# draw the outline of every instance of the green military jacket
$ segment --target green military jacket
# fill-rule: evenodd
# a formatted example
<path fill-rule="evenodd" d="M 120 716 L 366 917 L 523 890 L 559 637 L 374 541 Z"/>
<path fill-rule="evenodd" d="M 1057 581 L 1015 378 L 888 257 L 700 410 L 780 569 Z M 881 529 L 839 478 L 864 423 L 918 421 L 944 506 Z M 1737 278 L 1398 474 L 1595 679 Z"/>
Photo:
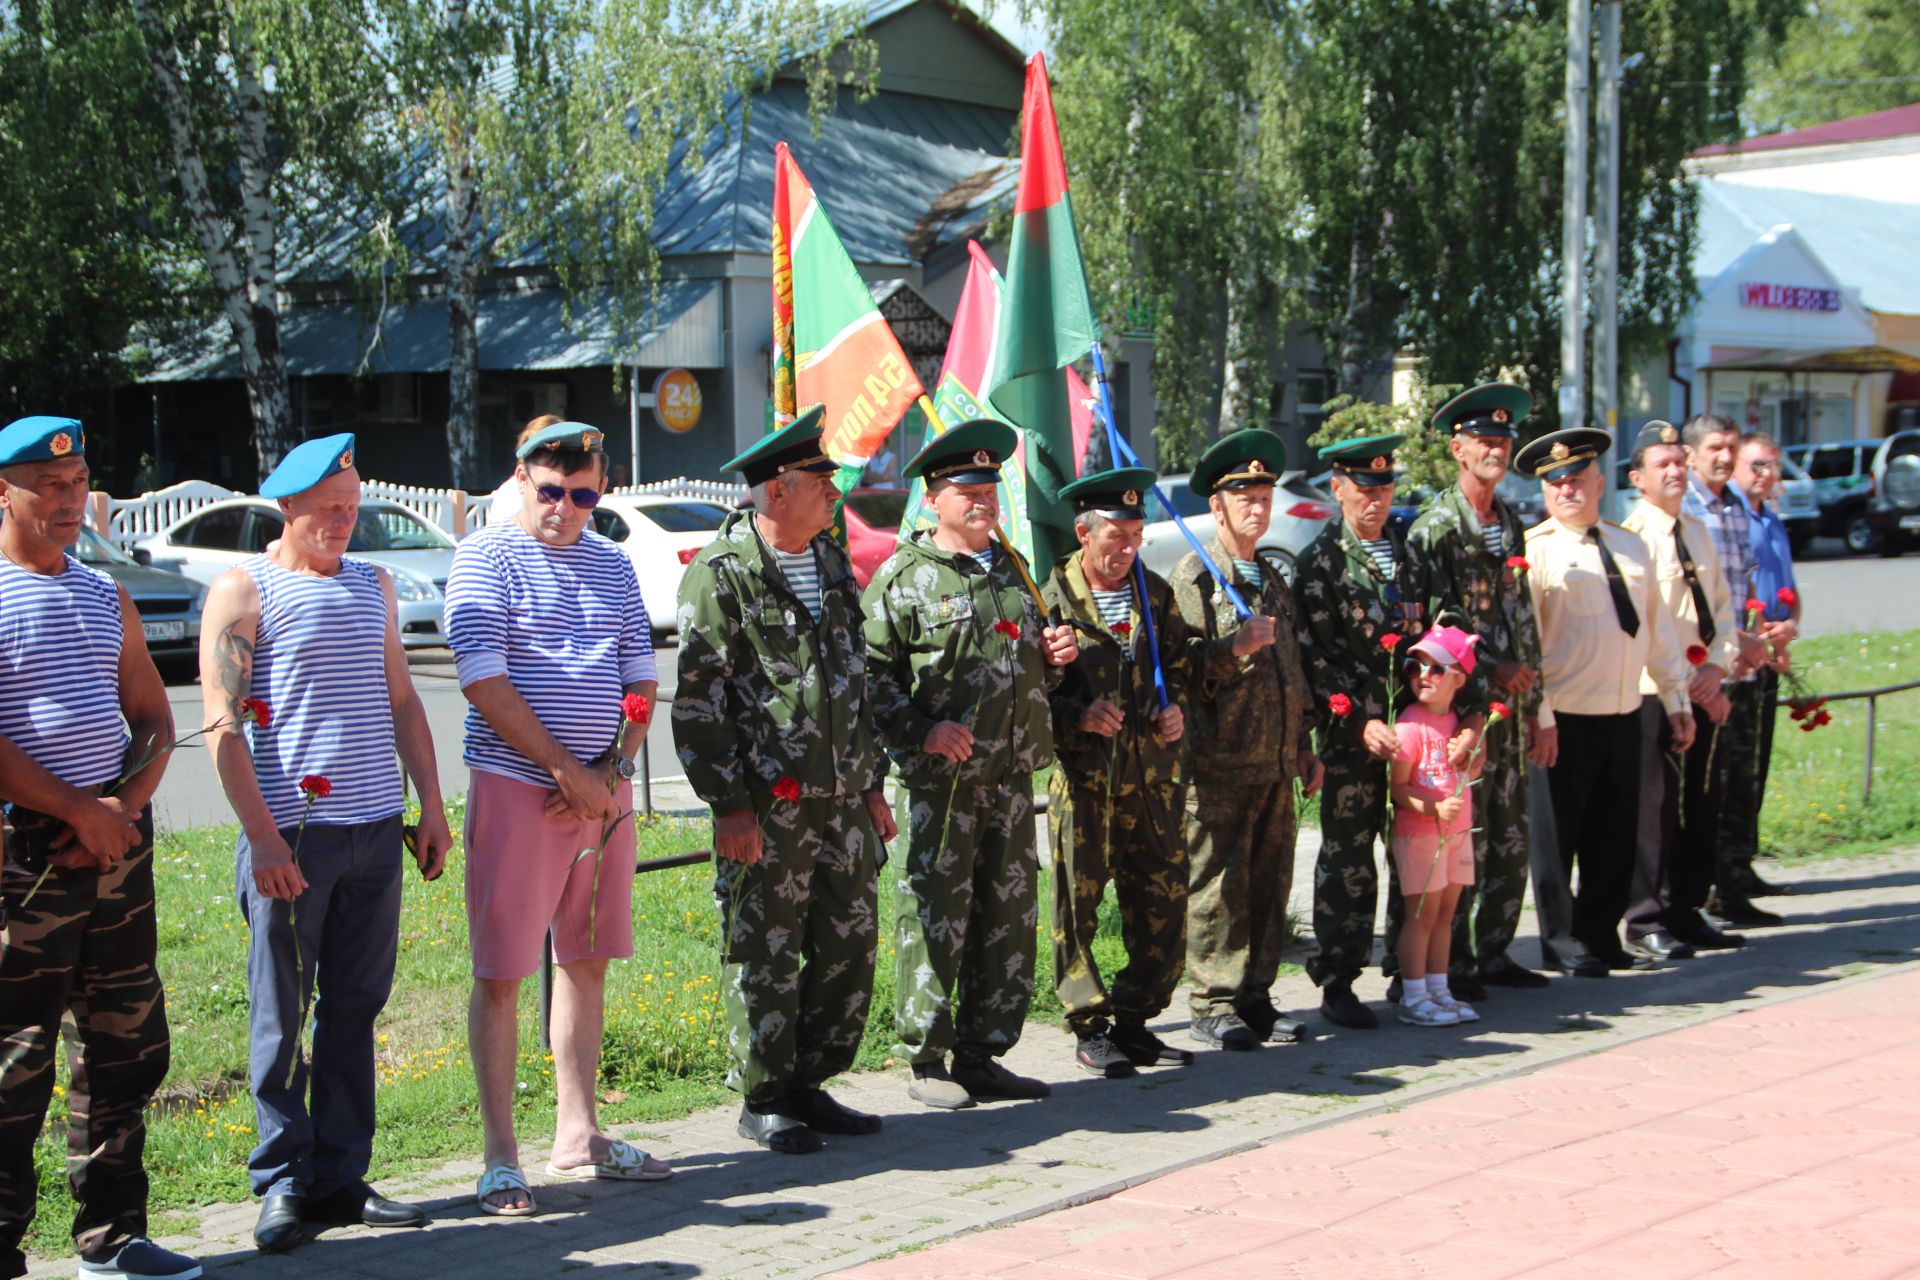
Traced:
<path fill-rule="evenodd" d="M 993 782 L 1012 774 L 1031 773 L 1047 764 L 1054 751 L 1048 692 L 1059 671 L 1047 664 L 1041 642 L 1042 619 L 1007 549 L 997 549 L 991 570 L 983 570 L 973 557 L 934 546 L 931 529 L 911 533 L 875 574 L 864 595 L 869 690 L 876 733 L 907 786 L 949 785 L 954 781 Z M 924 739 L 935 724 L 946 719 L 964 724 L 974 735 L 974 753 L 960 765 L 923 751 Z M 1016 639 L 995 628 L 1004 622 L 1020 629 Z"/>
<path fill-rule="evenodd" d="M 1076 785 L 1105 787 L 1110 766 L 1123 770 L 1127 780 L 1154 786 L 1172 783 L 1177 778 L 1181 746 L 1166 743 L 1150 723 L 1159 706 L 1145 636 L 1137 582 L 1126 636 L 1118 636 L 1103 623 L 1081 566 L 1084 551 L 1076 551 L 1058 566 L 1043 591 L 1044 598 L 1074 627 L 1080 656 L 1066 668 L 1051 698 L 1054 730 L 1060 763 L 1068 779 Z M 1168 701 L 1188 712 L 1190 629 L 1174 607 L 1171 589 L 1165 580 L 1149 571 L 1145 575 Z M 1103 697 L 1124 711 L 1124 727 L 1110 739 L 1077 727 L 1086 708 Z"/>
<path fill-rule="evenodd" d="M 1275 619 L 1275 643 L 1246 656 L 1235 656 L 1231 646 L 1242 621 L 1197 553 L 1187 553 L 1169 578 L 1176 611 L 1193 630 L 1189 640 L 1190 702 L 1184 705 L 1187 772 L 1223 783 L 1246 784 L 1283 781 L 1293 776 L 1310 717 L 1308 686 L 1301 657 L 1293 601 L 1285 581 L 1269 563 L 1260 590 L 1254 590 L 1216 536 L 1206 549 L 1253 611 Z"/>
<path fill-rule="evenodd" d="M 1495 496 L 1494 509 L 1503 530 L 1505 553 L 1497 558 L 1488 549 L 1476 514 L 1457 484 L 1436 495 L 1414 521 L 1407 538 L 1409 584 L 1425 601 L 1430 619 L 1445 613 L 1461 615 L 1454 623 L 1479 636 L 1476 671 L 1458 703 L 1463 712 L 1484 710 L 1494 695 L 1488 681 L 1494 662 L 1518 662 L 1538 670 L 1541 664 L 1540 636 L 1525 572 L 1507 568 L 1507 557 L 1524 556 L 1524 530 L 1508 503 Z M 1541 695 L 1538 681 L 1514 708 L 1522 716 L 1535 715 Z"/>
<path fill-rule="evenodd" d="M 845 549 L 825 533 L 812 540 L 822 583 L 821 615 L 815 626 L 756 531 L 753 511 L 737 511 L 725 518 L 715 539 L 691 561 L 678 592 L 680 635 L 672 723 L 677 752 L 693 791 L 720 816 L 746 809 L 755 795 L 766 797 L 783 778 L 793 778 L 805 798 L 879 789 L 887 768 L 871 731 L 861 599 Z"/>
<path fill-rule="evenodd" d="M 1407 591 L 1408 558 L 1403 543 L 1388 530 L 1395 543 L 1395 581 L 1387 582 L 1345 519 L 1335 519 L 1301 553 L 1293 583 L 1299 639 L 1314 706 L 1312 722 L 1320 731 L 1322 755 L 1364 751 L 1363 728 L 1370 719 L 1386 720 L 1391 696 L 1396 712 L 1408 699 L 1397 677 L 1395 654 L 1382 644 L 1382 636 L 1398 633 L 1408 645 L 1424 631 L 1424 604 Z M 1352 699 L 1352 709 L 1342 717 L 1331 712 L 1330 699 L 1341 693 Z"/>

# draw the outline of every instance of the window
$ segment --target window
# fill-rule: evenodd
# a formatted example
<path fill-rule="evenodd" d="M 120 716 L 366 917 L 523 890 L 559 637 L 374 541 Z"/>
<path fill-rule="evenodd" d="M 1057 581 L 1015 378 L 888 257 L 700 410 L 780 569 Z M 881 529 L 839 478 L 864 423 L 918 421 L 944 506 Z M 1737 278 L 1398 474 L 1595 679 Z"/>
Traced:
<path fill-rule="evenodd" d="M 1810 452 L 1806 466 L 1809 474 L 1815 481 L 1850 478 L 1856 474 L 1856 448 L 1840 446 L 1819 448 Z"/>
<path fill-rule="evenodd" d="M 448 550 L 453 544 L 440 530 L 399 507 L 361 508 L 349 551 Z"/>
<path fill-rule="evenodd" d="M 284 531 L 285 521 L 276 511 L 255 509 L 246 530 L 242 549 L 249 552 L 265 552 L 269 543 L 281 537 Z"/>
<path fill-rule="evenodd" d="M 210 511 L 185 525 L 175 537 L 175 541 L 188 546 L 215 550 L 240 551 L 241 532 L 248 514 L 247 507 L 237 505 Z"/>
<path fill-rule="evenodd" d="M 716 504 L 701 502 L 677 502 L 671 503 L 650 504 L 637 508 L 638 512 L 662 530 L 673 533 L 716 531 L 727 514 L 726 509 Z"/>
<path fill-rule="evenodd" d="M 626 521 L 603 506 L 594 509 L 591 518 L 594 531 L 614 542 L 618 543 L 626 541 L 631 531 Z"/>

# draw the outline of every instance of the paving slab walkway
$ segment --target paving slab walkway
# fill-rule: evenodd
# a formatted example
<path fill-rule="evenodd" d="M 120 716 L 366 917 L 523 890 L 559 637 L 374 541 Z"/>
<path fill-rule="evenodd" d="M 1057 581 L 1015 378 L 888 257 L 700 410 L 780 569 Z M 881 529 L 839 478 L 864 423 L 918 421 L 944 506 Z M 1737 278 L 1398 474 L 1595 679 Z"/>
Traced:
<path fill-rule="evenodd" d="M 1671 1166 L 1667 1187 L 1759 1188 L 1776 1147 L 1720 1174 L 1690 1122 L 1645 1113 L 1712 1053 L 1694 1049 L 1635 1104 L 1607 1092 L 1612 1063 L 1648 1039 L 1694 1027 L 1747 1058 L 1788 1061 L 1792 1044 L 1742 1040 L 1754 1012 L 1776 1006 L 1794 1018 L 1806 991 L 1850 981 L 1869 1003 L 1890 984 L 1865 980 L 1920 958 L 1920 849 L 1767 872 L 1794 885 L 1788 927 L 1756 933 L 1749 949 L 1603 980 L 1559 979 L 1545 990 L 1496 993 L 1474 1028 L 1420 1029 L 1390 1025 L 1247 1054 L 1202 1053 L 1193 1067 L 1155 1070 L 1124 1082 L 1078 1075 L 1063 1031 L 1033 1023 L 1010 1065 L 1056 1083 L 1050 1100 L 935 1114 L 908 1100 L 902 1070 L 854 1074 L 833 1087 L 849 1104 L 885 1115 L 887 1130 L 802 1159 L 768 1155 L 736 1136 L 734 1107 L 622 1131 L 680 1169 L 666 1184 L 553 1184 L 534 1174 L 541 1216 L 514 1221 L 480 1216 L 472 1200 L 473 1160 L 382 1183 L 384 1191 L 426 1204 L 436 1220 L 424 1231 L 329 1230 L 286 1256 L 260 1257 L 249 1242 L 255 1204 L 210 1206 L 193 1230 L 166 1243 L 195 1252 L 213 1275 L 382 1277 L 475 1276 L 504 1280 L 591 1271 L 654 1277 L 817 1276 L 960 1236 L 969 1248 L 991 1237 L 969 1234 L 1084 1204 L 1105 1215 L 1133 1189 L 1184 1169 L 1222 1169 L 1221 1159 L 1316 1151 L 1332 1172 L 1364 1161 L 1367 1175 L 1315 1199 L 1289 1192 L 1298 1221 L 1240 1215 L 1277 1239 L 1314 1228 L 1334 1229 L 1357 1266 L 1314 1268 L 1321 1274 L 1394 1277 L 1424 1272 L 1365 1265 L 1383 1246 L 1422 1250 L 1460 1234 L 1450 1210 L 1413 1197 L 1454 1178 L 1457 1163 L 1502 1156 L 1539 1180 L 1513 1185 L 1509 1198 L 1537 1221 L 1548 1203 L 1583 1204 L 1583 1189 Z M 1878 1048 L 1855 1065 L 1838 1039 L 1799 1066 L 1842 1095 L 1903 1066 Z M 1433 1122 L 1456 1126 L 1444 1168 L 1399 1153 L 1390 1136 L 1417 1102 L 1443 1107 Z M 1531 1102 L 1527 1138 L 1496 1124 L 1463 1134 L 1489 1082 L 1505 1080 Z M 1792 1109 L 1796 1088 L 1775 1086 L 1773 1118 L 1808 1151 L 1832 1137 L 1817 1117 Z M 1572 1156 L 1554 1148 L 1558 1125 L 1636 1129 L 1630 1145 L 1603 1152 L 1588 1135 Z M 1092 1238 L 1115 1237 L 1107 1257 L 1130 1253 L 1153 1236 L 1105 1219 Z M 1275 989 L 1281 1007 L 1311 1009 L 1317 997 L 1303 977 L 1288 976 Z M 1194 1216 L 1191 1238 L 1203 1241 L 1240 1224 L 1224 1213 Z M 1387 1203 L 1404 1216 L 1399 1228 L 1341 1222 Z M 1457 1250 L 1506 1248 L 1500 1233 L 1485 1225 Z M 1580 1211 L 1602 1231 L 1618 1187 Z M 1184 1043 L 1184 996 L 1158 1029 Z M 1757 1238 L 1796 1243 L 1784 1211 Z M 1905 1194 L 1907 1227 L 1920 1231 L 1920 1195 Z M 33 1275 L 72 1275 L 68 1261 L 36 1264 Z M 1152 1210 L 1155 1224 L 1198 1207 L 1184 1203 Z M 1654 1280 L 1665 1272 L 1651 1264 L 1612 1272 Z M 1910 1194 L 1920 1183 L 1903 1181 L 1885 1166 L 1886 1186 Z M 522 1162 L 538 1171 L 546 1153 L 529 1142 Z M 1254 1242 L 1208 1253 L 1225 1265 Z M 937 1251 L 888 1264 L 924 1267 Z M 1570 1074 L 1543 1082 L 1553 1063 Z M 1361 994 L 1379 998 L 1377 976 Z"/>

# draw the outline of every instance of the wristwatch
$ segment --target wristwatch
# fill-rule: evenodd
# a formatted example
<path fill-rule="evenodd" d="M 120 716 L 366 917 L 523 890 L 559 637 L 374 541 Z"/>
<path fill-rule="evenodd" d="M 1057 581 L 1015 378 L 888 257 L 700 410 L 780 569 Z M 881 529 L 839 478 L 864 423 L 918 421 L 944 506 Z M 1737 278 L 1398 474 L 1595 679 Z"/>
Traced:
<path fill-rule="evenodd" d="M 615 756 L 612 762 L 612 771 L 619 779 L 630 781 L 637 775 L 637 767 L 634 760 L 623 756 Z"/>

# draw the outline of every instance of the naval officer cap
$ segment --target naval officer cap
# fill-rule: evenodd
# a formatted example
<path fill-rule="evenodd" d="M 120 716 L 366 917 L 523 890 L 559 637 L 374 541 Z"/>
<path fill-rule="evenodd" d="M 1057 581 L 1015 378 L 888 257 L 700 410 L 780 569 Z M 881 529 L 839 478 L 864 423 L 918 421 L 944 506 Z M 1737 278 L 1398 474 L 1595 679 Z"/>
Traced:
<path fill-rule="evenodd" d="M 1286 446 L 1279 436 L 1263 428 L 1249 428 L 1230 433 L 1207 450 L 1189 476 L 1188 487 L 1198 496 L 1207 497 L 1216 492 L 1274 484 L 1285 469 L 1287 460 Z"/>
<path fill-rule="evenodd" d="M 549 425 L 526 439 L 517 449 L 516 458 L 523 460 L 538 451 L 593 453 L 603 452 L 605 433 L 597 427 L 574 421 L 564 421 Z"/>
<path fill-rule="evenodd" d="M 1556 481 L 1580 473 L 1606 452 L 1611 442 L 1607 431 L 1589 427 L 1572 427 L 1549 433 L 1527 444 L 1515 456 L 1515 468 L 1524 475 L 1529 475 L 1545 481 Z"/>
<path fill-rule="evenodd" d="M 1330 464 L 1335 473 L 1365 487 L 1379 487 L 1394 484 L 1396 477 L 1392 455 L 1407 438 L 1404 434 L 1393 433 L 1366 437 L 1340 442 L 1321 448 L 1318 452 L 1319 459 Z"/>
<path fill-rule="evenodd" d="M 721 470 L 741 472 L 750 488 L 792 471 L 833 472 L 838 466 L 822 451 L 823 406 L 813 406 L 786 427 L 765 437 L 724 465 Z"/>
<path fill-rule="evenodd" d="M 977 484 L 996 483 L 1000 478 L 1000 467 L 1014 452 L 1018 436 L 1010 426 L 992 419 L 974 419 L 962 422 L 928 441 L 902 470 L 903 477 L 910 479 L 918 477 L 929 483 L 943 479 L 956 484 Z"/>
<path fill-rule="evenodd" d="M 50 416 L 31 416 L 16 420 L 0 430 L 0 467 L 84 456 L 84 435 L 81 423 L 75 419 Z"/>
<path fill-rule="evenodd" d="M 355 437 L 353 433 L 342 433 L 304 442 L 288 452 L 259 488 L 260 496 L 276 499 L 291 497 L 307 490 L 333 474 L 351 469 L 354 465 Z"/>
<path fill-rule="evenodd" d="M 1111 520 L 1144 519 L 1146 514 L 1144 502 L 1145 494 L 1157 481 L 1157 473 L 1146 467 L 1124 467 L 1089 474 L 1061 488 L 1058 497 L 1072 504 L 1075 514 L 1091 512 Z"/>
<path fill-rule="evenodd" d="M 1479 385 L 1461 393 L 1439 408 L 1431 419 L 1432 429 L 1448 435 L 1467 434 L 1513 438 L 1517 435 L 1517 424 L 1526 417 L 1532 406 L 1532 397 L 1525 389 L 1511 383 L 1491 382 Z"/>

